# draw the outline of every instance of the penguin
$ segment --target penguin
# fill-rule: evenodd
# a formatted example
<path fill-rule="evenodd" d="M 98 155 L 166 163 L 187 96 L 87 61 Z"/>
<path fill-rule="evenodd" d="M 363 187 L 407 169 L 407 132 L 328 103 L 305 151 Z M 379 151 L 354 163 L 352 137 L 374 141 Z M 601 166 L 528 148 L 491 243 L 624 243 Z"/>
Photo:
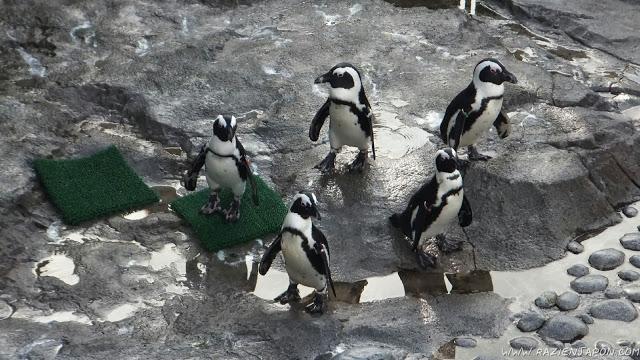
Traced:
<path fill-rule="evenodd" d="M 402 231 L 404 235 L 412 239 L 412 250 L 416 252 L 421 239 L 427 239 L 443 234 L 457 216 L 460 227 L 468 227 L 472 221 L 472 211 L 469 203 L 464 194 L 462 177 L 458 167 L 458 157 L 456 151 L 450 147 L 437 151 L 435 160 L 436 168 L 436 174 L 412 196 L 405 210 L 401 213 L 393 214 L 390 218 L 391 224 Z M 418 253 L 419 263 L 425 267 L 435 267 L 435 257 L 430 254 L 422 254 Z"/>
<path fill-rule="evenodd" d="M 282 251 L 286 270 L 288 274 L 290 283 L 286 291 L 273 300 L 282 304 L 299 301 L 300 297 L 297 285 L 301 284 L 315 289 L 314 301 L 304 309 L 311 314 L 322 314 L 324 306 L 324 297 L 327 293 L 328 285 L 336 296 L 330 270 L 330 254 L 327 240 L 323 233 L 313 224 L 312 218 L 321 219 L 315 194 L 302 191 L 294 196 L 288 213 L 285 218 L 279 234 L 266 251 L 261 260 L 259 267 L 259 273 L 265 276 L 278 252 Z"/>
<path fill-rule="evenodd" d="M 376 156 L 373 129 L 374 116 L 364 90 L 360 73 L 356 67 L 348 63 L 339 63 L 326 73 L 315 79 L 314 84 L 329 82 L 330 86 L 329 97 L 315 115 L 311 123 L 309 131 L 309 137 L 313 142 L 318 140 L 320 131 L 327 117 L 330 117 L 329 133 L 330 151 L 323 161 L 315 167 L 323 173 L 331 172 L 334 168 L 336 155 L 344 145 L 355 147 L 359 148 L 359 153 L 353 162 L 348 167 L 349 171 L 363 171 L 367 159 L 370 141 L 374 161 Z"/>
<path fill-rule="evenodd" d="M 467 145 L 469 160 L 479 160 L 486 161 L 492 157 L 480 154 L 474 146 L 486 133 L 493 124 L 496 129 L 500 138 L 505 138 L 509 135 L 511 130 L 508 116 L 501 111 L 502 107 L 504 91 L 504 82 L 517 83 L 517 78 L 511 73 L 496 59 L 488 58 L 480 61 L 475 67 L 472 82 L 451 101 L 447 108 L 440 126 L 441 139 L 449 146 L 456 150 Z"/>
<path fill-rule="evenodd" d="M 237 125 L 235 116 L 220 115 L 213 121 L 213 135 L 207 145 L 203 145 L 198 155 L 189 170 L 183 174 L 182 183 L 189 192 L 195 190 L 199 171 L 204 165 L 207 183 L 211 191 L 208 201 L 199 211 L 207 215 L 219 212 L 223 214 L 227 222 L 237 222 L 240 216 L 239 212 L 241 199 L 246 189 L 246 182 L 250 181 L 253 191 L 252 198 L 255 205 L 259 203 L 257 189 L 248 157 L 244 148 L 236 135 Z M 219 192 L 223 188 L 229 188 L 233 192 L 234 198 L 229 209 L 223 210 L 220 204 Z"/>

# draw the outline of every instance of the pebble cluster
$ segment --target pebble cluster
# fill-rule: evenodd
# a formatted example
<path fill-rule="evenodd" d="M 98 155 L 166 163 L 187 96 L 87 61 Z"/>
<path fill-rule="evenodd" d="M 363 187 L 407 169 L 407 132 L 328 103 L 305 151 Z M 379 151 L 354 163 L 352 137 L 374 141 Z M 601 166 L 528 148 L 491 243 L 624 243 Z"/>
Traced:
<path fill-rule="evenodd" d="M 535 306 L 542 310 L 531 309 L 517 314 L 516 327 L 523 333 L 537 332 L 538 338 L 531 336 L 520 336 L 510 340 L 510 346 L 515 349 L 531 350 L 540 346 L 539 338 L 548 346 L 562 349 L 568 345 L 575 349 L 588 346 L 581 339 L 589 333 L 589 325 L 594 324 L 594 318 L 626 322 L 635 321 L 638 317 L 638 311 L 633 303 L 640 303 L 640 282 L 636 284 L 640 277 L 640 253 L 629 257 L 628 262 L 639 270 L 628 269 L 617 271 L 617 276 L 623 282 L 622 286 L 613 286 L 605 275 L 591 273 L 591 269 L 602 271 L 615 271 L 627 261 L 625 253 L 617 249 L 609 248 L 595 251 L 588 256 L 589 266 L 582 264 L 574 264 L 565 271 L 574 278 L 570 283 L 571 290 L 560 294 L 553 291 L 545 291 L 534 300 Z M 640 252 L 640 232 L 625 234 L 619 241 L 624 249 Z M 584 245 L 572 240 L 567 246 L 567 250 L 577 254 L 584 251 Z M 602 293 L 603 297 L 593 303 L 587 302 L 580 307 L 583 295 Z M 640 345 L 629 339 L 622 339 L 616 345 L 629 348 Z M 635 217 L 639 213 L 634 207 L 626 207 L 622 212 L 628 217 Z M 600 340 L 596 345 L 599 349 L 612 348 L 612 344 Z M 578 314 L 570 312 L 577 309 Z M 549 311 L 558 311 L 549 315 Z"/>

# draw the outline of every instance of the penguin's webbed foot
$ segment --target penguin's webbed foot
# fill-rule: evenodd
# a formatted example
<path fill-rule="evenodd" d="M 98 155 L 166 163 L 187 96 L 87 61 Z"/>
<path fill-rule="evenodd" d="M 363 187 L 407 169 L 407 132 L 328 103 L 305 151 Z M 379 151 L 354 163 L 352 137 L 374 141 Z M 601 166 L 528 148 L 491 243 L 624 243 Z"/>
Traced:
<path fill-rule="evenodd" d="M 218 193 L 212 193 L 209 197 L 208 201 L 200 210 L 200 212 L 206 215 L 214 214 L 214 213 L 223 211 L 222 210 L 220 206 L 220 201 L 218 195 Z"/>
<path fill-rule="evenodd" d="M 284 305 L 285 304 L 292 302 L 297 302 L 301 300 L 301 298 L 299 294 L 299 291 L 296 284 L 290 284 L 287 290 L 275 298 L 274 301 Z"/>
<path fill-rule="evenodd" d="M 451 240 L 448 240 L 446 236 L 444 234 L 440 234 L 435 237 L 435 242 L 437 246 L 443 253 L 448 254 L 461 249 L 462 245 L 462 241 L 455 242 Z"/>
<path fill-rule="evenodd" d="M 468 159 L 471 161 L 487 161 L 493 157 L 486 155 L 479 153 L 475 147 L 473 146 L 469 146 L 468 149 Z"/>
<path fill-rule="evenodd" d="M 315 168 L 320 170 L 320 172 L 324 174 L 332 172 L 335 168 L 335 163 L 336 153 L 332 151 L 321 161 L 321 162 L 314 167 Z"/>
<path fill-rule="evenodd" d="M 418 264 L 421 268 L 427 270 L 425 269 L 436 268 L 437 258 L 435 255 L 429 253 L 418 251 L 416 254 L 416 259 Z"/>
<path fill-rule="evenodd" d="M 348 170 L 351 172 L 358 171 L 358 172 L 362 172 L 365 166 L 367 157 L 367 151 L 360 151 L 352 163 L 348 166 Z"/>
<path fill-rule="evenodd" d="M 230 208 L 224 212 L 226 222 L 233 223 L 239 220 L 240 215 L 239 211 L 240 205 L 240 200 L 238 199 L 234 199 L 232 203 Z"/>
<path fill-rule="evenodd" d="M 324 308 L 324 302 L 323 295 L 317 292 L 316 291 L 313 302 L 306 306 L 305 309 L 306 312 L 313 315 L 318 315 L 323 314 Z"/>

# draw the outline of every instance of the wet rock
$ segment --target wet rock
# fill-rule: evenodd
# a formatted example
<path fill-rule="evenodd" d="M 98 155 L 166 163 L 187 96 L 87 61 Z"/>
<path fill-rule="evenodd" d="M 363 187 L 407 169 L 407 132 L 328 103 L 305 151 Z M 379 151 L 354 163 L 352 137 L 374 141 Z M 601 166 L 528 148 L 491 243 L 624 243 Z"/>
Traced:
<path fill-rule="evenodd" d="M 577 317 L 582 320 L 585 324 L 589 325 L 594 323 L 594 321 L 592 317 L 587 314 L 580 314 L 582 315 L 578 315 Z"/>
<path fill-rule="evenodd" d="M 596 269 L 604 271 L 611 270 L 616 268 L 624 263 L 625 255 L 622 251 L 611 248 L 596 251 L 590 255 L 589 260 L 590 265 Z"/>
<path fill-rule="evenodd" d="M 636 285 L 632 286 L 626 287 L 623 290 L 626 298 L 633 302 L 640 302 L 640 286 Z"/>
<path fill-rule="evenodd" d="M 632 218 L 638 215 L 638 211 L 635 207 L 631 206 L 625 206 L 622 211 L 625 216 L 629 218 Z"/>
<path fill-rule="evenodd" d="M 638 268 L 640 268 L 640 255 L 634 255 L 629 258 L 629 262 L 634 266 Z"/>
<path fill-rule="evenodd" d="M 633 304 L 628 299 L 608 299 L 600 302 L 592 306 L 589 311 L 594 318 L 629 322 L 634 320 L 638 315 L 637 311 Z"/>
<path fill-rule="evenodd" d="M 640 273 L 636 271 L 632 270 L 624 270 L 618 272 L 618 277 L 623 280 L 628 281 L 635 281 L 639 279 L 640 279 Z"/>
<path fill-rule="evenodd" d="M 578 340 L 572 343 L 571 342 L 571 347 L 577 349 L 581 349 L 586 348 L 589 346 L 582 340 Z"/>
<path fill-rule="evenodd" d="M 584 250 L 584 246 L 578 242 L 576 241 L 570 241 L 567 246 L 567 250 L 575 254 L 578 254 L 583 252 Z"/>
<path fill-rule="evenodd" d="M 613 348 L 613 346 L 612 344 L 608 342 L 603 340 L 600 340 L 595 343 L 595 345 L 596 349 L 600 350 L 603 352 L 611 352 Z"/>
<path fill-rule="evenodd" d="M 408 353 L 407 351 L 389 347 L 375 346 L 367 346 L 365 347 L 359 347 L 351 348 L 333 357 L 334 360 L 400 360 L 405 358 Z"/>
<path fill-rule="evenodd" d="M 609 299 L 616 299 L 620 298 L 624 296 L 624 292 L 622 288 L 618 287 L 610 287 L 612 288 L 607 288 L 604 293 L 605 297 Z"/>
<path fill-rule="evenodd" d="M 3 300 L 0 300 L 0 320 L 3 320 L 8 318 L 12 315 L 13 311 L 13 308 Z"/>
<path fill-rule="evenodd" d="M 567 273 L 572 276 L 577 277 L 581 277 L 589 274 L 590 271 L 588 267 L 582 264 L 575 264 L 567 269 Z"/>
<path fill-rule="evenodd" d="M 528 350 L 534 349 L 538 347 L 538 340 L 532 337 L 524 336 L 523 337 L 519 337 L 511 339 L 510 342 L 510 346 L 515 349 L 519 349 Z"/>
<path fill-rule="evenodd" d="M 621 245 L 626 249 L 630 250 L 639 251 L 640 251 L 640 233 L 628 233 L 623 236 L 620 240 Z"/>
<path fill-rule="evenodd" d="M 572 289 L 578 293 L 584 294 L 587 293 L 591 293 L 605 290 L 608 285 L 608 280 L 604 275 L 591 274 L 593 275 L 588 275 L 574 279 L 570 284 Z"/>
<path fill-rule="evenodd" d="M 576 317 L 559 314 L 548 320 L 538 332 L 542 336 L 564 342 L 571 342 L 581 338 L 588 334 L 588 328 L 586 324 Z"/>
<path fill-rule="evenodd" d="M 538 329 L 543 325 L 545 321 L 545 317 L 537 311 L 529 311 L 521 314 L 516 326 L 520 330 L 524 332 L 529 332 L 534 331 Z"/>
<path fill-rule="evenodd" d="M 543 293 L 537 298 L 536 298 L 534 302 L 536 306 L 540 308 L 544 308 L 544 309 L 553 307 L 556 303 L 557 295 L 555 292 L 551 291 L 547 291 Z"/>
<path fill-rule="evenodd" d="M 477 342 L 475 339 L 467 337 L 459 337 L 454 340 L 454 344 L 457 346 L 467 348 L 473 348 L 477 346 Z"/>
<path fill-rule="evenodd" d="M 563 349 L 564 347 L 564 343 L 561 341 L 557 340 L 547 337 L 543 337 L 542 339 L 544 343 L 550 347 L 558 349 Z"/>
<path fill-rule="evenodd" d="M 636 343 L 632 341 L 627 339 L 621 339 L 616 342 L 617 344 L 618 345 L 622 347 L 633 347 L 635 344 Z"/>
<path fill-rule="evenodd" d="M 580 302 L 580 296 L 574 292 L 568 291 L 561 294 L 557 297 L 556 304 L 561 310 L 565 311 L 572 310 L 577 308 Z"/>

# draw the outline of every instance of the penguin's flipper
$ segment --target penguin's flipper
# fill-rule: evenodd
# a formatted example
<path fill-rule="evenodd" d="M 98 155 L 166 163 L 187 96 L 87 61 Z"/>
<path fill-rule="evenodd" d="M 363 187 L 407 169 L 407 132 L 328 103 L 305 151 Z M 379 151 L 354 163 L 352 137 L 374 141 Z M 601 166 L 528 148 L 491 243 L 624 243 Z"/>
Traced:
<path fill-rule="evenodd" d="M 462 227 L 466 227 L 470 225 L 472 222 L 472 210 L 468 200 L 465 195 L 463 197 L 462 204 L 458 214 L 459 225 Z"/>
<path fill-rule="evenodd" d="M 463 110 L 465 109 L 460 109 L 456 118 L 452 129 L 448 139 L 448 145 L 457 151 L 463 134 L 466 120 L 469 114 Z"/>
<path fill-rule="evenodd" d="M 329 265 L 330 253 L 329 247 L 326 238 L 322 232 L 314 225 L 312 225 L 312 236 L 315 242 L 314 246 L 317 254 L 320 255 L 323 265 L 324 274 L 333 292 L 334 296 L 336 296 L 336 293 L 332 279 Z"/>
<path fill-rule="evenodd" d="M 427 215 L 431 211 L 422 206 L 419 206 L 414 220 L 412 226 L 412 250 L 417 251 L 418 246 L 423 232 L 424 232 L 426 226 L 425 222 Z"/>
<path fill-rule="evenodd" d="M 280 233 L 271 244 L 264 254 L 260 262 L 259 267 L 259 273 L 264 276 L 268 271 L 272 263 L 276 256 L 281 250 L 281 244 L 282 234 Z"/>
<path fill-rule="evenodd" d="M 317 141 L 319 137 L 320 131 L 326 119 L 330 113 L 330 99 L 327 100 L 318 111 L 314 117 L 311 123 L 309 131 L 309 138 L 313 141 Z"/>
<path fill-rule="evenodd" d="M 181 181 L 183 185 L 187 190 L 191 191 L 195 190 L 197 182 L 198 174 L 201 169 L 204 165 L 208 147 L 204 144 L 201 148 L 199 153 L 193 162 L 191 168 L 183 174 L 182 181 Z"/>
<path fill-rule="evenodd" d="M 498 115 L 496 119 L 493 124 L 496 129 L 498 134 L 501 139 L 503 139 L 509 136 L 511 132 L 511 126 L 508 115 L 503 111 L 501 111 Z"/>
<path fill-rule="evenodd" d="M 366 123 L 369 129 L 371 136 L 372 154 L 374 161 L 376 158 L 375 145 L 373 128 L 374 116 L 373 112 L 371 110 L 369 106 L 368 109 L 368 121 L 366 121 Z"/>
<path fill-rule="evenodd" d="M 248 157 L 245 149 L 237 137 L 236 139 L 236 147 L 240 154 L 240 164 L 242 168 L 241 173 L 244 173 L 249 181 L 252 189 L 252 200 L 256 206 L 259 205 L 259 201 L 256 182 L 254 176 L 253 172 L 251 168 L 251 163 Z"/>

